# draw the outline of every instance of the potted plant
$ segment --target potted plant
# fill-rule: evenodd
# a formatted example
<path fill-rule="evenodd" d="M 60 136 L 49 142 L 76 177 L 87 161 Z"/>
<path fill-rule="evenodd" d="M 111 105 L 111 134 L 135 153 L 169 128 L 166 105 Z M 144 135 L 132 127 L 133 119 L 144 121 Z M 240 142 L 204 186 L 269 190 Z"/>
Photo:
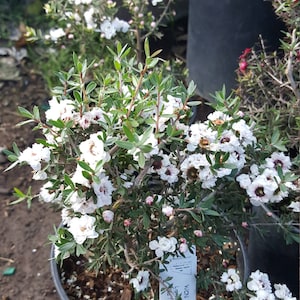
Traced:
<path fill-rule="evenodd" d="M 19 197 L 30 201 L 35 198 L 52 203 L 61 210 L 62 223 L 50 237 L 58 266 L 64 269 L 64 263 L 73 258 L 84 269 L 84 273 L 93 275 L 85 286 L 94 293 L 96 289 L 95 278 L 96 274 L 109 279 L 101 292 L 125 299 L 194 299 L 205 291 L 204 297 L 225 297 L 235 299 L 261 299 L 261 294 L 272 299 L 294 299 L 286 286 L 277 284 L 274 293 L 267 275 L 257 270 L 250 275 L 247 286 L 243 286 L 243 278 L 247 278 L 248 270 L 238 270 L 238 248 L 242 248 L 244 254 L 243 242 L 247 237 L 253 207 L 266 207 L 270 209 L 282 204 L 286 207 L 286 219 L 277 223 L 288 231 L 297 213 L 290 197 L 299 192 L 294 166 L 289 156 L 281 151 L 282 140 L 276 129 L 271 137 L 257 139 L 257 128 L 245 110 L 240 110 L 240 99 L 234 95 L 227 97 L 225 89 L 216 93 L 212 111 L 203 122 L 191 123 L 192 107 L 198 104 L 193 98 L 196 88 L 192 81 L 187 86 L 170 72 L 170 63 L 159 58 L 160 50 L 151 52 L 148 40 L 145 36 L 142 52 L 140 47 L 131 49 L 120 42 L 112 43 L 105 51 L 105 59 L 101 64 L 85 59 L 83 53 L 72 55 L 73 67 L 58 73 L 60 85 L 53 88 L 49 106 L 44 114 L 36 105 L 31 111 L 19 107 L 19 112 L 27 119 L 22 124 L 33 123 L 41 135 L 32 146 L 20 151 L 15 143 L 12 150 L 6 152 L 12 163 L 8 170 L 24 164 L 31 165 L 34 180 L 42 180 L 43 184 L 38 195 L 18 191 Z M 90 297 L 82 287 L 77 287 L 74 297 Z M 67 278 L 71 284 L 74 278 Z"/>

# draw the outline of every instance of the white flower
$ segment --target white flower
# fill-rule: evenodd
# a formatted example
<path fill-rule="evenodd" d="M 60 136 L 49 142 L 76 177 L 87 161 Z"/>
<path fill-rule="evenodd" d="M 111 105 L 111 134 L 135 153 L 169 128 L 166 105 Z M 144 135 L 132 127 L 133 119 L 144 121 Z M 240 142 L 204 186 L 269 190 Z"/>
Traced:
<path fill-rule="evenodd" d="M 240 144 L 240 143 L 233 131 L 229 130 L 225 130 L 222 134 L 219 139 L 218 148 L 218 150 L 220 150 L 224 152 L 232 152 L 241 145 Z"/>
<path fill-rule="evenodd" d="M 62 198 L 62 197 L 61 193 L 58 194 L 56 190 L 53 189 L 53 184 L 49 181 L 48 180 L 40 189 L 39 197 L 42 201 L 47 202 L 57 202 L 61 200 Z"/>
<path fill-rule="evenodd" d="M 106 223 L 111 223 L 113 220 L 114 216 L 114 212 L 110 210 L 107 210 L 103 211 L 102 215 L 103 219 Z"/>
<path fill-rule="evenodd" d="M 35 143 L 30 147 L 26 148 L 23 152 L 21 152 L 18 158 L 19 163 L 20 162 L 25 162 L 30 165 L 33 170 L 37 172 L 41 170 L 41 161 L 48 162 L 50 161 L 50 149 L 47 147 L 45 147 L 41 144 Z"/>
<path fill-rule="evenodd" d="M 278 166 L 281 167 L 283 173 L 285 173 L 291 169 L 292 164 L 289 156 L 287 156 L 282 152 L 275 152 L 270 156 L 272 157 L 266 158 L 266 167 L 269 168 L 273 168 L 276 170 Z"/>
<path fill-rule="evenodd" d="M 110 157 L 108 153 L 104 150 L 104 144 L 101 139 L 100 141 L 99 134 L 100 133 L 93 133 L 88 140 L 82 142 L 79 146 L 79 148 L 82 154 L 81 159 L 88 163 L 91 167 L 91 168 L 95 168 L 97 163 L 101 161 L 104 163 L 105 162 L 109 161 Z"/>
<path fill-rule="evenodd" d="M 87 24 L 87 28 L 90 29 L 94 29 L 98 26 L 97 25 L 94 21 L 93 14 L 94 16 L 94 9 L 95 8 L 91 7 L 86 11 L 84 12 L 84 16 L 86 24 Z"/>
<path fill-rule="evenodd" d="M 239 184 L 241 188 L 246 189 L 250 186 L 251 182 L 250 176 L 247 174 L 240 174 L 240 175 L 236 177 L 236 179 Z"/>
<path fill-rule="evenodd" d="M 162 213 L 168 217 L 172 216 L 174 214 L 174 210 L 173 207 L 169 206 L 170 205 L 165 205 L 164 207 L 163 205 L 162 212 Z"/>
<path fill-rule="evenodd" d="M 73 119 L 74 105 L 73 101 L 71 100 L 66 99 L 59 102 L 58 101 L 56 97 L 52 97 L 52 98 L 49 102 L 49 109 L 45 111 L 46 121 L 53 120 L 55 121 L 60 119 L 64 121 L 68 121 Z"/>
<path fill-rule="evenodd" d="M 50 35 L 45 35 L 46 40 L 47 39 L 50 39 L 55 42 L 57 42 L 58 39 L 64 36 L 65 36 L 65 31 L 61 28 L 57 28 L 59 29 L 50 29 L 49 34 Z"/>
<path fill-rule="evenodd" d="M 90 112 L 85 112 L 81 115 L 78 113 L 74 114 L 74 116 L 73 117 L 75 122 L 79 124 L 83 129 L 85 129 L 89 128 L 92 122 L 92 116 Z"/>
<path fill-rule="evenodd" d="M 116 30 L 112 23 L 108 20 L 105 20 L 100 26 L 100 30 L 102 34 L 103 34 L 106 39 L 110 39 L 116 35 Z"/>
<path fill-rule="evenodd" d="M 71 209 L 64 207 L 63 207 L 61 212 L 62 222 L 63 225 L 69 225 L 70 220 L 72 219 L 71 215 L 72 213 Z"/>
<path fill-rule="evenodd" d="M 243 146 L 251 145 L 252 144 L 256 144 L 257 141 L 255 136 L 254 136 L 251 128 L 246 124 L 245 120 L 242 119 L 232 125 L 232 129 L 235 130 Z"/>
<path fill-rule="evenodd" d="M 188 145 L 187 146 L 188 151 L 194 152 L 198 147 L 205 149 L 211 149 L 211 147 L 215 145 L 214 144 L 216 140 L 217 135 L 217 131 L 215 131 L 208 127 L 208 125 L 203 123 L 195 123 L 190 126 L 189 131 L 189 135 L 187 138 Z"/>
<path fill-rule="evenodd" d="M 87 215 L 84 215 L 80 217 L 75 217 L 70 220 L 69 222 L 69 226 L 68 230 L 73 236 L 77 244 L 83 244 L 84 242 L 87 238 L 96 238 L 100 235 L 95 231 L 95 221 L 96 221 L 95 217 Z"/>
<path fill-rule="evenodd" d="M 92 2 L 92 0 L 72 0 L 70 1 L 74 1 L 75 6 L 76 5 L 85 4 L 91 4 Z"/>
<path fill-rule="evenodd" d="M 207 116 L 207 120 L 208 120 L 215 124 L 216 125 L 220 125 L 224 123 L 225 121 L 229 121 L 232 120 L 232 117 L 220 111 L 213 111 L 215 112 L 211 113 Z"/>
<path fill-rule="evenodd" d="M 240 280 L 240 278 L 237 272 L 236 273 L 236 269 L 230 268 L 229 267 L 228 271 L 223 273 L 221 277 L 221 282 L 227 283 L 226 284 L 226 290 L 231 292 L 235 290 L 238 290 L 242 288 L 242 284 Z"/>
<path fill-rule="evenodd" d="M 170 184 L 176 183 L 178 181 L 178 177 L 179 171 L 173 164 L 169 164 L 169 165 L 160 169 L 159 169 L 157 173 L 159 174 L 161 179 L 168 182 Z"/>
<path fill-rule="evenodd" d="M 247 287 L 250 291 L 254 291 L 256 292 L 260 290 L 262 290 L 268 293 L 270 293 L 272 292 L 271 283 L 270 283 L 268 275 L 265 273 L 263 273 L 258 270 L 255 270 L 257 271 L 251 273 L 249 277 L 251 280 L 247 282 Z"/>
<path fill-rule="evenodd" d="M 247 191 L 248 196 L 250 197 L 250 201 L 254 206 L 258 206 L 262 203 L 266 203 L 271 202 L 271 200 L 274 195 L 274 193 L 278 187 L 277 183 L 274 181 L 269 180 L 263 175 L 258 175 L 252 182 L 248 187 L 246 191 Z"/>
<path fill-rule="evenodd" d="M 83 172 L 84 170 L 78 165 L 77 165 L 76 169 L 71 179 L 72 179 L 72 182 L 75 183 L 82 185 L 89 188 L 90 186 L 91 188 L 91 184 L 87 178 L 83 176 Z"/>
<path fill-rule="evenodd" d="M 152 0 L 152 5 L 155 6 L 159 3 L 163 1 L 164 0 Z"/>
<path fill-rule="evenodd" d="M 118 19 L 120 18 L 115 18 L 112 22 L 113 27 L 114 27 L 117 32 L 121 32 L 126 33 L 128 30 L 130 26 L 131 25 L 127 24 L 129 23 L 123 20 Z"/>
<path fill-rule="evenodd" d="M 276 297 L 280 299 L 287 300 L 296 300 L 296 297 L 293 297 L 292 294 L 286 285 L 287 284 L 274 284 L 275 292 L 274 292 Z"/>
<path fill-rule="evenodd" d="M 269 292 L 265 290 L 258 290 L 257 292 L 256 290 L 256 295 L 249 298 L 251 299 L 248 300 L 275 300 L 275 297 L 273 293 L 271 292 Z"/>
<path fill-rule="evenodd" d="M 156 240 L 154 240 L 149 243 L 149 247 L 151 250 L 155 250 L 155 253 L 157 257 L 162 257 L 164 254 L 164 252 L 174 252 L 176 249 L 177 240 L 173 237 L 169 238 L 165 237 L 158 237 L 158 241 Z"/>
<path fill-rule="evenodd" d="M 115 189 L 112 184 L 112 182 L 108 179 L 110 178 L 103 173 L 98 174 L 99 182 L 93 182 L 92 185 L 94 191 L 97 197 L 97 205 L 98 207 L 102 207 L 106 205 L 110 205 L 112 202 L 112 193 Z"/>
<path fill-rule="evenodd" d="M 292 209 L 293 212 L 300 213 L 300 201 L 292 201 L 288 207 L 288 208 Z"/>
<path fill-rule="evenodd" d="M 98 107 L 93 107 L 89 113 L 91 121 L 93 124 L 97 124 L 102 121 L 105 121 L 105 119 L 103 115 L 104 115 L 104 113 L 102 109 Z"/>
<path fill-rule="evenodd" d="M 88 199 L 86 199 L 86 194 L 83 193 L 80 197 L 79 193 L 76 191 L 70 195 L 69 199 L 71 206 L 71 207 L 74 211 L 75 212 L 79 212 L 82 214 L 87 214 L 92 213 L 98 208 L 96 204 L 94 202 L 92 198 Z"/>
<path fill-rule="evenodd" d="M 143 291 L 147 289 L 149 284 L 149 272 L 147 271 L 139 271 L 136 277 L 131 279 L 130 282 L 133 286 L 137 292 L 139 292 Z"/>
<path fill-rule="evenodd" d="M 31 177 L 35 180 L 43 180 L 47 179 L 48 176 L 46 172 L 41 170 L 34 172 L 33 177 Z"/>

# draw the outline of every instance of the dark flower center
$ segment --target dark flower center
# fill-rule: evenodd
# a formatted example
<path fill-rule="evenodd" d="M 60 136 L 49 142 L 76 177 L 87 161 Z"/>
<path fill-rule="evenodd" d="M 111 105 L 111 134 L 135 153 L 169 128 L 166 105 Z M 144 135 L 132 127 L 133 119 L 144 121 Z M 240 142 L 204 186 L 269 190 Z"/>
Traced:
<path fill-rule="evenodd" d="M 283 162 L 280 160 L 275 160 L 274 163 L 275 167 L 280 166 L 282 169 L 283 166 Z"/>
<path fill-rule="evenodd" d="M 156 170 L 161 169 L 162 165 L 162 161 L 160 160 L 155 160 L 152 165 L 154 170 Z"/>
<path fill-rule="evenodd" d="M 192 167 L 188 169 L 187 172 L 187 177 L 192 180 L 196 180 L 198 177 L 198 170 L 194 167 Z"/>
<path fill-rule="evenodd" d="M 226 143 L 230 142 L 230 138 L 228 137 L 224 137 L 219 141 L 222 143 Z"/>
<path fill-rule="evenodd" d="M 255 191 L 256 196 L 261 197 L 263 197 L 265 195 L 264 190 L 264 188 L 262 187 L 257 187 Z"/>
<path fill-rule="evenodd" d="M 209 145 L 209 140 L 206 138 L 204 138 L 202 137 L 199 142 L 199 146 L 202 148 L 207 148 Z"/>

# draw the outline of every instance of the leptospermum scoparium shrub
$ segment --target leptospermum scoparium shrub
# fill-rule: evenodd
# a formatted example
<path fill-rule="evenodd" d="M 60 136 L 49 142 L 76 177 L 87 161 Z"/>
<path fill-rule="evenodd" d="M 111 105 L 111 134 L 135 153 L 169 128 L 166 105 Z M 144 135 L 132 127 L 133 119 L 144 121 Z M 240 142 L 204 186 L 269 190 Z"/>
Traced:
<path fill-rule="evenodd" d="M 215 247 L 223 253 L 223 242 L 229 241 L 233 231 L 243 231 L 252 205 L 268 207 L 281 202 L 297 189 L 290 159 L 283 153 L 276 150 L 265 152 L 265 147 L 257 142 L 255 135 L 255 126 L 239 110 L 238 100 L 234 98 L 225 99 L 222 91 L 218 94 L 214 113 L 209 114 L 206 121 L 191 124 L 192 106 L 198 104 L 189 101 L 195 90 L 193 82 L 187 88 L 162 70 L 158 53 L 150 54 L 149 45 L 145 42 L 145 64 L 138 63 L 128 48 L 118 44 L 116 52 L 111 50 L 111 69 L 96 81 L 85 82 L 85 78 L 89 67 L 87 61 L 82 61 L 74 54 L 74 67 L 67 72 L 62 72 L 58 75 L 62 85 L 55 88 L 45 116 L 41 116 L 38 108 L 34 107 L 33 112 L 20 108 L 21 114 L 29 119 L 22 123 L 34 122 L 45 138 L 36 139 L 34 144 L 21 152 L 15 144 L 8 156 L 13 163 L 9 169 L 17 165 L 29 164 L 33 171 L 33 178 L 44 182 L 38 195 L 24 194 L 18 191 L 20 197 L 31 199 L 35 196 L 46 202 L 54 203 L 61 208 L 63 225 L 51 239 L 56 246 L 56 258 L 61 261 L 71 255 L 87 255 L 91 268 L 109 272 L 110 267 L 122 269 L 137 293 L 146 293 L 152 286 L 153 280 L 159 280 L 159 262 L 164 264 L 169 256 L 184 255 L 194 244 L 199 252 L 208 247 Z M 226 269 L 220 261 L 220 273 L 216 274 L 217 282 Z M 293 215 L 293 202 L 289 201 L 289 214 Z M 225 274 L 221 281 L 228 281 Z"/>

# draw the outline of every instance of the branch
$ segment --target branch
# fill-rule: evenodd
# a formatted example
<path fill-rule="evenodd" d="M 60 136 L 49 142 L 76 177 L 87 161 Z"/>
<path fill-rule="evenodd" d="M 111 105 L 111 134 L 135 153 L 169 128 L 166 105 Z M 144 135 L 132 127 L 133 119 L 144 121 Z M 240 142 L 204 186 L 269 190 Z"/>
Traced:
<path fill-rule="evenodd" d="M 294 51 L 290 50 L 287 62 L 287 66 L 285 72 L 286 75 L 291 87 L 293 92 L 297 99 L 298 100 L 300 100 L 300 93 L 295 82 L 293 75 L 293 64 L 292 66 L 293 58 L 293 52 Z M 295 44 L 296 40 L 296 28 L 295 28 L 292 33 L 292 38 L 291 45 Z"/>

